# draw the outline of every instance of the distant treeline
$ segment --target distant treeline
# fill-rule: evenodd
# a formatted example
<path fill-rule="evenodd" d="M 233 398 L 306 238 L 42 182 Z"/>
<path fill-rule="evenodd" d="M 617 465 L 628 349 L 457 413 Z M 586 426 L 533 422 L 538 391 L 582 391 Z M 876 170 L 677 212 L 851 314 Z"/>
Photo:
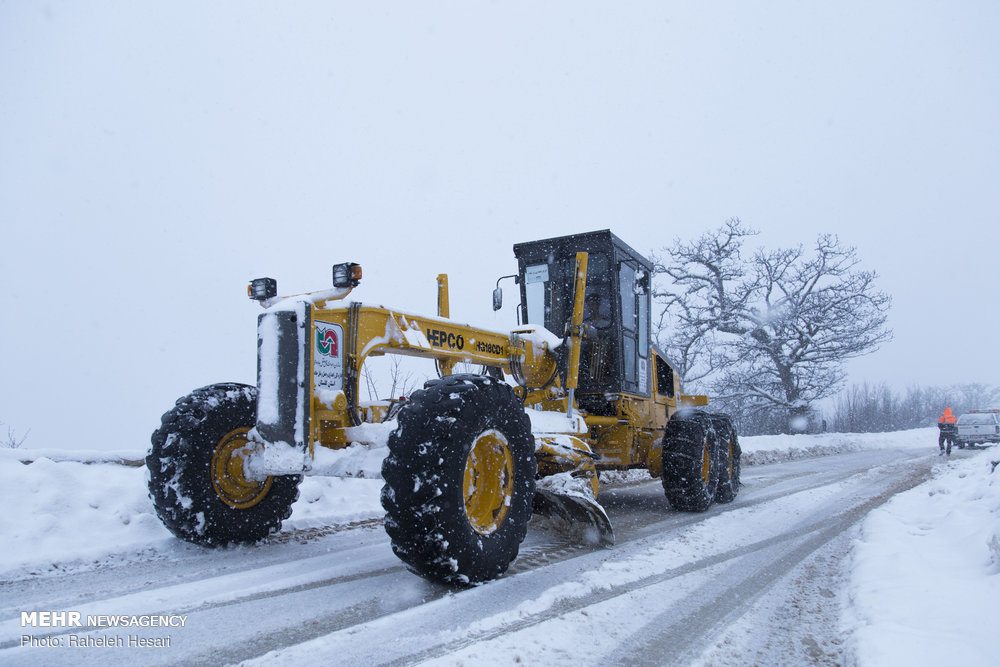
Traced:
<path fill-rule="evenodd" d="M 885 383 L 873 386 L 866 383 L 861 385 L 854 385 L 842 392 L 836 399 L 832 414 L 825 416 L 828 431 L 859 433 L 896 431 L 935 425 L 944 408 L 949 406 L 957 416 L 973 409 L 1000 408 L 1000 387 L 976 383 L 955 385 L 946 387 L 911 387 L 902 393 L 896 392 Z"/>

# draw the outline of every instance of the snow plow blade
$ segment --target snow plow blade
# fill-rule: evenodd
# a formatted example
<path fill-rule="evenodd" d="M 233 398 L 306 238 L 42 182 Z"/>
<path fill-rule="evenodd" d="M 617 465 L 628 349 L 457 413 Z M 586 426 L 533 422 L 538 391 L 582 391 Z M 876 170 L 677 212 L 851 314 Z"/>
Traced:
<path fill-rule="evenodd" d="M 582 531 L 582 537 L 584 541 L 602 546 L 612 546 L 615 541 L 613 529 L 610 520 L 602 506 L 586 495 L 570 495 L 558 493 L 536 487 L 533 504 L 533 513 L 545 517 L 562 529 L 567 529 L 573 532 Z"/>

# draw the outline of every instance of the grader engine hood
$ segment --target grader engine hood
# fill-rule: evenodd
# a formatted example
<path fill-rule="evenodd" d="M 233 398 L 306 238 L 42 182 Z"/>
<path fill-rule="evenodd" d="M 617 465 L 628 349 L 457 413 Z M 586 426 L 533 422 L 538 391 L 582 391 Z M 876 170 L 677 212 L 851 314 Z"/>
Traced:
<path fill-rule="evenodd" d="M 311 306 L 303 302 L 294 302 L 284 309 L 266 312 L 258 317 L 258 366 L 257 379 L 258 389 L 256 433 L 263 442 L 284 443 L 299 448 L 304 452 L 308 451 L 310 384 L 307 379 L 310 366 Z"/>

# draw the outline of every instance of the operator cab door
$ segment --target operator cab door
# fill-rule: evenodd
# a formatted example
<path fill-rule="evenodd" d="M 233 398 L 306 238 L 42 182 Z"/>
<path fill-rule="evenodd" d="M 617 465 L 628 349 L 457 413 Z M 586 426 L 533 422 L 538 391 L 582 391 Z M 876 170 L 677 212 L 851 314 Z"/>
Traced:
<path fill-rule="evenodd" d="M 651 371 L 649 355 L 650 351 L 649 333 L 650 329 L 650 296 L 648 271 L 632 258 L 623 254 L 619 256 L 618 269 L 618 300 L 622 335 L 621 342 L 621 355 L 623 363 L 623 392 L 649 396 Z"/>
<path fill-rule="evenodd" d="M 650 302 L 649 275 L 652 266 L 637 253 L 608 231 L 595 232 L 514 245 L 514 250 L 520 265 L 522 306 L 521 319 L 524 323 L 540 324 L 559 336 L 564 336 L 571 313 L 575 277 L 575 254 L 581 251 L 589 253 L 583 323 L 591 328 L 582 345 L 577 398 L 593 412 L 612 395 L 624 392 L 649 396 L 651 372 L 649 357 Z"/>
<path fill-rule="evenodd" d="M 602 251 L 587 247 L 588 257 L 587 281 L 584 302 L 583 322 L 588 328 L 588 336 L 583 342 L 589 353 L 583 354 L 580 382 L 580 391 L 621 392 L 620 310 L 615 262 L 609 248 Z M 543 262 L 536 260 L 526 264 L 523 272 L 524 322 L 541 325 L 560 336 L 565 336 L 572 312 L 575 283 L 575 250 L 570 249 L 561 255 L 551 254 Z"/>

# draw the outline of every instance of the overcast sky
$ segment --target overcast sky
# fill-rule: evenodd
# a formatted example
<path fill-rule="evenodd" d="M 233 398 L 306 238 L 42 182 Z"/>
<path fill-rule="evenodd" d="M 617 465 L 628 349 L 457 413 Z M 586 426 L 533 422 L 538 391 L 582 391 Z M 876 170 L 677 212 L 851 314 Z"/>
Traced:
<path fill-rule="evenodd" d="M 646 2 L 142 2 L 0 0 L 0 279 L 7 301 L 0 330 L 0 422 L 31 432 L 25 447 L 145 448 L 162 412 L 194 387 L 225 380 L 254 382 L 257 308 L 244 294 L 250 277 L 275 276 L 283 293 L 325 288 L 334 262 L 357 261 L 366 271 L 353 298 L 433 314 L 437 273 L 450 273 L 453 317 L 504 330 L 515 324 L 512 307 L 495 316 L 488 305 L 495 279 L 514 270 L 512 243 L 607 227 L 643 253 L 695 236 L 735 216 L 762 231 L 758 241 L 769 246 L 811 245 L 819 233 L 835 233 L 881 275 L 879 286 L 893 295 L 894 342 L 849 366 L 849 382 L 938 385 L 969 382 L 1000 384 L 996 256 L 1000 255 L 1000 3 L 994 1 Z"/>

